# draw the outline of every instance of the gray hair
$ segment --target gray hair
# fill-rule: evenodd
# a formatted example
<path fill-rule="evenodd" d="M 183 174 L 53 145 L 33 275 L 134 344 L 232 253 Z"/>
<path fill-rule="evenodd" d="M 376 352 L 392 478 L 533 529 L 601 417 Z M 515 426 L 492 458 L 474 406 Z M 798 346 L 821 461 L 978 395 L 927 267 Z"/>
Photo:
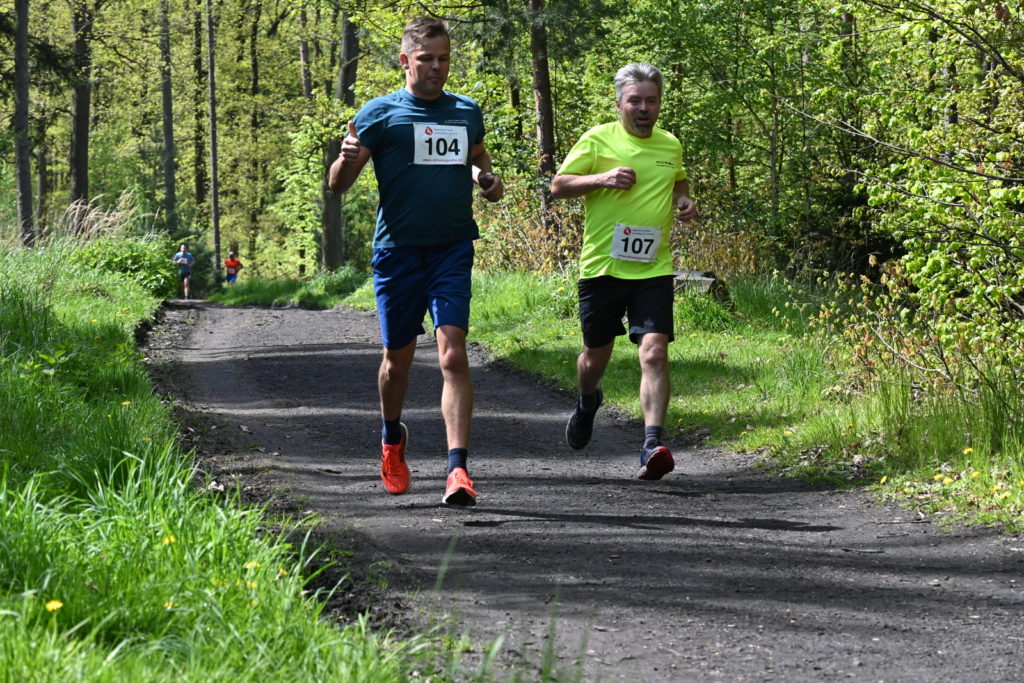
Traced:
<path fill-rule="evenodd" d="M 657 87 L 659 96 L 662 94 L 663 86 L 663 77 L 661 71 L 652 65 L 645 63 L 633 63 L 619 69 L 614 78 L 616 93 L 616 99 L 621 100 L 623 91 L 627 84 L 649 81 L 654 83 Z"/>

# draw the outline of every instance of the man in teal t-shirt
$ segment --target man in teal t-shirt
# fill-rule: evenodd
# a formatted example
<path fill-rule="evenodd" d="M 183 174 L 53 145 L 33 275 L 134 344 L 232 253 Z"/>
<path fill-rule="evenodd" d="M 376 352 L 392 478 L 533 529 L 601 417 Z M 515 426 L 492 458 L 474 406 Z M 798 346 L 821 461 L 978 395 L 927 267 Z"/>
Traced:
<path fill-rule="evenodd" d="M 616 99 L 619 121 L 590 128 L 570 151 L 550 186 L 554 199 L 584 196 L 586 217 L 580 263 L 579 299 L 584 348 L 576 362 L 580 395 L 566 428 L 566 439 L 571 449 L 583 449 L 591 440 L 594 418 L 604 398 L 599 384 L 610 359 L 616 337 L 627 333 L 621 319 L 628 318 L 630 340 L 638 345 L 641 370 L 640 399 L 645 421 L 645 439 L 640 451 L 640 479 L 656 480 L 675 469 L 671 451 L 662 443 L 665 417 L 671 390 L 668 366 L 668 343 L 673 340 L 673 266 L 669 240 L 675 218 L 690 220 L 696 212 L 681 158 L 681 145 L 673 135 L 655 126 L 660 109 L 663 79 L 660 71 L 649 64 L 635 63 L 622 68 L 615 75 Z"/>
<path fill-rule="evenodd" d="M 409 432 L 401 417 L 418 335 L 424 332 L 422 322 L 427 311 L 433 320 L 443 380 L 441 412 L 445 422 L 448 450 L 448 469 L 442 503 L 455 506 L 475 506 L 477 495 L 467 467 L 473 396 L 466 345 L 471 295 L 471 273 L 474 255 L 473 240 L 480 236 L 471 210 L 475 185 L 488 201 L 499 201 L 504 185 L 494 173 L 484 142 L 483 116 L 475 100 L 443 90 L 450 68 L 451 44 L 446 26 L 438 19 L 422 17 L 405 26 L 399 60 L 405 72 L 405 86 L 394 93 L 370 100 L 349 123 L 339 157 L 330 168 L 329 183 L 334 192 L 346 192 L 371 158 L 378 183 L 379 201 L 372 267 L 384 352 L 379 374 L 382 433 L 381 479 L 387 492 L 399 496 L 410 488 L 410 472 L 405 458 Z"/>

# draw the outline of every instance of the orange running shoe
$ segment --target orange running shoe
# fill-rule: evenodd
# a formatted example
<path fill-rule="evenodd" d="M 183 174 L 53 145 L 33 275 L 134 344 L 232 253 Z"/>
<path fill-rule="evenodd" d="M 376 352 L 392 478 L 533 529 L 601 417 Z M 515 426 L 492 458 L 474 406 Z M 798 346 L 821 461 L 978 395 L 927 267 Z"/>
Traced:
<path fill-rule="evenodd" d="M 396 445 L 382 444 L 381 479 L 387 491 L 392 494 L 397 495 L 405 493 L 408 489 L 410 484 L 410 472 L 405 460 L 405 454 L 408 438 L 408 431 L 404 423 L 400 423 L 402 431 L 402 441 Z"/>
<path fill-rule="evenodd" d="M 477 494 L 473 487 L 473 483 L 466 470 L 460 467 L 456 467 L 448 476 L 446 484 L 446 489 L 442 501 L 445 505 L 455 506 L 470 507 L 475 505 Z"/>

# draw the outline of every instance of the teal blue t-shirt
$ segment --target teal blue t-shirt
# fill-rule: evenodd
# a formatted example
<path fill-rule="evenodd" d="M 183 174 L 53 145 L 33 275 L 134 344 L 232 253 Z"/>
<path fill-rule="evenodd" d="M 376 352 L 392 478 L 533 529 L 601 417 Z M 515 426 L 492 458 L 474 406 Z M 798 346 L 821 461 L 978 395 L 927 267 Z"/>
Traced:
<path fill-rule="evenodd" d="M 364 146 L 369 149 L 380 194 L 373 248 L 440 245 L 480 237 L 472 212 L 473 192 L 471 147 L 484 141 L 483 113 L 472 98 L 445 92 L 436 100 L 424 100 L 403 89 L 369 101 L 355 117 L 356 134 Z"/>

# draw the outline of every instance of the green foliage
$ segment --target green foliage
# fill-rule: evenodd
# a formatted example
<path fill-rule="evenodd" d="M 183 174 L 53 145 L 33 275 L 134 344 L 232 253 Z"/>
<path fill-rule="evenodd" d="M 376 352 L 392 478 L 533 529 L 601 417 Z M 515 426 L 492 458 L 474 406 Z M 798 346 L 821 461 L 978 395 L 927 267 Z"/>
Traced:
<path fill-rule="evenodd" d="M 548 218 L 557 231 L 553 236 L 546 227 L 539 203 L 541 189 L 532 177 L 520 175 L 504 177 L 505 196 L 499 204 L 491 204 L 482 199 L 477 201 L 477 221 L 480 227 L 481 239 L 476 242 L 476 267 L 485 270 L 520 270 L 547 273 L 576 270 L 583 229 L 582 202 L 573 200 L 554 203 Z"/>
<path fill-rule="evenodd" d="M 165 237 L 122 237 L 102 237 L 71 251 L 68 258 L 69 265 L 79 265 L 104 272 L 122 274 L 154 296 L 168 299 L 175 294 L 177 285 L 176 268 L 169 259 L 176 250 L 172 241 Z"/>

